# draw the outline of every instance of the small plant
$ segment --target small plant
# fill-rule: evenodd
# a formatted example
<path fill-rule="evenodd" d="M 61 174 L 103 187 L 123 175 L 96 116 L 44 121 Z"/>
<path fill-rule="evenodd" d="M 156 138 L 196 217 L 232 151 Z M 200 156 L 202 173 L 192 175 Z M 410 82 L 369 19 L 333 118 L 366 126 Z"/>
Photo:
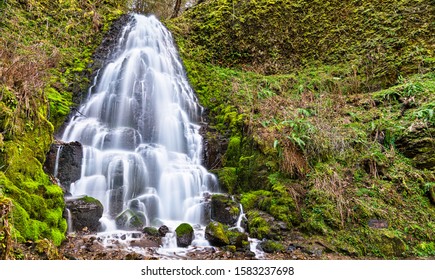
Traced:
<path fill-rule="evenodd" d="M 423 106 L 412 114 L 413 118 L 422 120 L 426 122 L 431 124 L 435 124 L 435 102 L 431 102 Z"/>

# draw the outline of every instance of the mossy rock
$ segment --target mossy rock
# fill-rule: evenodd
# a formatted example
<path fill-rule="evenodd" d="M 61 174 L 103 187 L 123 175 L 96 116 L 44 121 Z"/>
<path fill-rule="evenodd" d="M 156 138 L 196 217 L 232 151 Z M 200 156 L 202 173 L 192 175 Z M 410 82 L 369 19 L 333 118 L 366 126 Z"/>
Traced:
<path fill-rule="evenodd" d="M 240 209 L 239 204 L 230 197 L 231 196 L 220 194 L 216 194 L 211 196 L 211 219 L 230 226 L 234 226 L 236 223 L 240 214 Z"/>
<path fill-rule="evenodd" d="M 194 230 L 192 226 L 190 224 L 186 223 L 182 223 L 175 230 L 177 242 L 177 246 L 182 247 L 188 247 L 192 243 L 194 236 Z"/>
<path fill-rule="evenodd" d="M 225 231 L 225 232 L 228 237 L 230 244 L 234 246 L 239 250 L 246 251 L 250 249 L 250 244 L 248 240 L 248 234 L 244 232 L 240 232 L 236 230 L 227 230 L 229 231 Z"/>
<path fill-rule="evenodd" d="M 212 246 L 225 246 L 230 244 L 230 242 L 225 230 L 224 225 L 218 222 L 211 222 L 206 226 L 205 233 L 205 238 L 209 241 Z"/>
<path fill-rule="evenodd" d="M 146 222 L 146 218 L 144 214 L 140 212 L 136 212 L 130 209 L 127 209 L 121 213 L 115 218 L 115 222 L 118 228 L 120 228 L 128 230 L 139 230 L 143 228 L 145 226 Z"/>
<path fill-rule="evenodd" d="M 155 237 L 160 237 L 160 235 L 159 230 L 153 227 L 144 227 L 142 231 L 142 233 Z"/>
<path fill-rule="evenodd" d="M 435 170 L 435 140 L 433 136 L 435 133 L 435 127 L 428 127 L 426 124 L 422 123 L 419 125 L 414 126 L 410 129 L 396 141 L 396 145 L 400 152 L 404 154 L 408 158 L 412 159 L 416 167 L 420 169 L 424 169 Z"/>
<path fill-rule="evenodd" d="M 285 251 L 285 246 L 279 242 L 270 240 L 265 240 L 261 242 L 260 241 L 259 245 L 264 252 L 269 253 L 274 253 L 281 252 Z"/>
<path fill-rule="evenodd" d="M 85 228 L 92 232 L 97 232 L 100 228 L 100 223 L 99 221 L 103 214 L 104 209 L 102 203 L 98 200 L 92 197 L 88 196 L 84 196 L 79 198 L 69 199 L 66 202 L 66 207 L 70 212 L 72 224 L 71 226 L 73 230 L 77 230 L 79 231 Z"/>

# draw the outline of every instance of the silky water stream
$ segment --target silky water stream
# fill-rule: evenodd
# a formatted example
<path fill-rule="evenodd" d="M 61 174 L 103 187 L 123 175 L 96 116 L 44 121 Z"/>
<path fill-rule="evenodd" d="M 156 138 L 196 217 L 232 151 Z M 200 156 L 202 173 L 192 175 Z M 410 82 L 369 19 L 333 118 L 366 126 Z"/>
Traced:
<path fill-rule="evenodd" d="M 157 227 L 165 224 L 170 230 L 163 239 L 163 245 L 155 252 L 160 255 L 169 257 L 181 254 L 189 249 L 177 247 L 174 230 L 182 221 L 191 224 L 195 230 L 195 237 L 190 247 L 198 248 L 210 246 L 204 237 L 205 205 L 211 193 L 219 192 L 217 178 L 201 165 L 203 140 L 199 132 L 202 112 L 195 95 L 189 84 L 170 32 L 153 16 L 133 14 L 132 18 L 124 28 L 114 52 L 103 68 L 99 70 L 90 89 L 86 100 L 68 124 L 61 139 L 64 142 L 79 141 L 83 147 L 83 155 L 80 179 L 70 185 L 71 197 L 90 196 L 97 199 L 103 204 L 104 210 L 103 216 L 100 220 L 102 230 L 98 234 L 99 239 L 106 245 L 125 243 L 141 237 L 141 232 L 137 230 L 137 225 Z"/>

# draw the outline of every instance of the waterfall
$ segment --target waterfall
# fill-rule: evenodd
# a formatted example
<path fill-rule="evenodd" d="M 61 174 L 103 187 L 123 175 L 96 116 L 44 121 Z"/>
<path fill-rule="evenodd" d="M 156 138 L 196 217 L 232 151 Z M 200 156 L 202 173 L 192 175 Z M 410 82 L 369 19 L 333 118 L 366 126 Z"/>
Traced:
<path fill-rule="evenodd" d="M 158 226 L 164 224 L 176 224 L 182 221 L 200 225 L 203 214 L 206 193 L 219 191 L 216 178 L 201 165 L 203 140 L 199 132 L 202 110 L 189 84 L 170 32 L 153 16 L 146 16 L 134 14 L 131 21 L 125 26 L 114 54 L 99 72 L 89 90 L 87 99 L 81 106 L 66 128 L 61 140 L 65 142 L 79 141 L 84 146 L 81 178 L 70 186 L 72 196 L 88 195 L 97 199 L 103 204 L 104 212 L 101 220 L 103 231 L 124 230 L 136 230 L 140 226 Z"/>

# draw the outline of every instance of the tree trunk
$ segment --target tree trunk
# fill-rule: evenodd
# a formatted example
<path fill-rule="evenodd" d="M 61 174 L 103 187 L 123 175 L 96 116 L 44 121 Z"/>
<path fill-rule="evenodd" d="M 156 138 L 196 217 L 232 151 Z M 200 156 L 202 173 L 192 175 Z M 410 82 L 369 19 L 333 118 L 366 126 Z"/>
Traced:
<path fill-rule="evenodd" d="M 174 8 L 173 13 L 171 17 L 172 18 L 173 18 L 177 17 L 181 7 L 181 0 L 176 0 L 176 2 Z"/>

